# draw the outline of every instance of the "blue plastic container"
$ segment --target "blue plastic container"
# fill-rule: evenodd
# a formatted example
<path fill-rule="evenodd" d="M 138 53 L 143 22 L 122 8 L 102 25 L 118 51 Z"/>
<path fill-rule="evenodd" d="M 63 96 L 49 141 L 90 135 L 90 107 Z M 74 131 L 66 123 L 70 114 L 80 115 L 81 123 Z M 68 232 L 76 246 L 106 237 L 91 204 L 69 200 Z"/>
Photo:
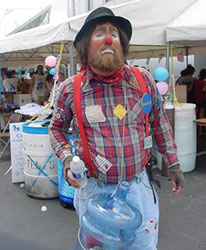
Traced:
<path fill-rule="evenodd" d="M 74 195 L 75 188 L 71 186 L 69 186 L 64 177 L 63 172 L 63 165 L 60 159 L 57 159 L 58 171 L 58 184 L 59 198 L 63 203 L 64 207 L 68 207 L 66 205 L 72 206 L 73 205 Z M 72 153 L 74 157 L 75 153 L 74 139 L 72 135 L 73 134 L 69 134 L 69 139 L 72 146 Z"/>
<path fill-rule="evenodd" d="M 142 221 L 142 216 L 139 210 L 130 203 L 126 198 L 130 186 L 129 182 L 121 181 L 115 193 L 111 195 L 106 193 L 101 193 L 95 196 L 88 201 L 86 214 L 82 218 L 81 222 L 80 239 L 82 244 L 86 250 L 97 247 L 109 250 L 119 250 L 126 249 L 134 242 L 135 238 L 135 230 L 141 225 Z"/>

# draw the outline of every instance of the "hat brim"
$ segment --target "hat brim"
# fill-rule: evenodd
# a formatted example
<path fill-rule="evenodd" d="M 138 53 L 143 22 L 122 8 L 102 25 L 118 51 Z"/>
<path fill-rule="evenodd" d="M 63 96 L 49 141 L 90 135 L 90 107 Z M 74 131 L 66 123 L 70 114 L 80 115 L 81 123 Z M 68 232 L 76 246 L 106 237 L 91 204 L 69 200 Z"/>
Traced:
<path fill-rule="evenodd" d="M 122 17 L 116 16 L 102 16 L 91 20 L 84 24 L 80 30 L 77 34 L 74 41 L 74 45 L 76 48 L 77 43 L 81 40 L 86 33 L 88 33 L 89 28 L 90 29 L 99 23 L 103 22 L 107 22 L 111 21 L 112 23 L 117 25 L 118 26 L 125 32 L 127 36 L 129 41 L 130 41 L 132 33 L 132 27 L 130 22 L 126 19 Z"/>

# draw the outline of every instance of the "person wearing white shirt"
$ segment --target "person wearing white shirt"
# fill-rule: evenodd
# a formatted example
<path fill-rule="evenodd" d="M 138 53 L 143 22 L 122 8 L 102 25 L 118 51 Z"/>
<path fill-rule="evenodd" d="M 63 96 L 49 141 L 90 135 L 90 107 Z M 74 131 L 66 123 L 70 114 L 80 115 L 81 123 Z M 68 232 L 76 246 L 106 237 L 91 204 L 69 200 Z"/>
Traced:
<path fill-rule="evenodd" d="M 7 78 L 3 80 L 3 90 L 6 92 L 12 92 L 16 93 L 17 91 L 17 86 L 19 81 L 18 78 L 14 77 L 11 71 L 7 71 L 6 74 L 6 76 Z"/>
<path fill-rule="evenodd" d="M 30 89 L 29 93 L 32 94 L 32 99 L 33 97 L 34 102 L 40 105 L 42 105 L 46 99 L 47 95 L 45 86 L 45 82 L 46 78 L 43 72 L 43 67 L 42 65 L 38 65 L 37 68 L 37 72 L 32 75 L 31 83 L 30 88 Z"/>

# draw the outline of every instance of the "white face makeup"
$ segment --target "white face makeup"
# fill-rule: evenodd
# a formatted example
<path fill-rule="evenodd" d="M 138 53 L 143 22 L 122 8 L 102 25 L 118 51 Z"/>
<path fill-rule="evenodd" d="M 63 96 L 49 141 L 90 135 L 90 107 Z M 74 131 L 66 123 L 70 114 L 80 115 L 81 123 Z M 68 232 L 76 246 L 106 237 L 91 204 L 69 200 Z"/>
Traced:
<path fill-rule="evenodd" d="M 121 43 L 118 29 L 114 25 L 109 22 L 108 22 L 101 24 L 97 25 L 92 34 L 90 39 L 88 59 L 89 64 L 92 66 L 93 70 L 95 70 L 100 74 L 108 73 L 112 73 L 119 69 L 123 64 L 124 62 L 124 56 L 123 56 Z"/>
<path fill-rule="evenodd" d="M 93 39 L 97 41 L 102 40 L 104 40 L 107 34 L 105 33 L 99 33 L 98 30 L 96 34 L 94 32 L 93 36 Z M 113 40 L 115 41 L 119 41 L 119 37 L 118 30 L 116 34 L 110 34 Z"/>
<path fill-rule="evenodd" d="M 104 23 L 106 24 L 101 24 L 96 27 L 92 34 L 91 39 L 91 44 L 90 44 L 92 47 L 93 53 L 98 53 L 98 52 L 102 55 L 104 55 L 106 53 L 114 54 L 116 49 L 120 50 L 119 49 L 121 45 L 120 40 L 118 29 L 110 23 Z M 101 48 L 103 49 L 101 52 Z"/>
<path fill-rule="evenodd" d="M 112 49 L 108 48 L 106 49 L 101 51 L 101 53 L 102 55 L 108 53 L 114 54 L 114 51 Z"/>

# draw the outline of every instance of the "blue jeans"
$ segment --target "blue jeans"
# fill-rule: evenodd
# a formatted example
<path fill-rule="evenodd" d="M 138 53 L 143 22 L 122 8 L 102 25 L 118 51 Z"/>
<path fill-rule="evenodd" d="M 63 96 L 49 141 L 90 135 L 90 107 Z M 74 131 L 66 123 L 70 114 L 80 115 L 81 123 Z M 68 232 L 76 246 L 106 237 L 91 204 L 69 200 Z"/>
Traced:
<path fill-rule="evenodd" d="M 154 191 L 156 198 L 156 205 L 154 202 L 154 197 L 147 174 L 144 169 L 130 184 L 130 188 L 127 196 L 127 200 L 132 202 L 132 204 L 138 208 L 142 215 L 143 219 L 141 226 L 136 230 L 136 237 L 135 242 L 126 250 L 157 250 L 156 246 L 158 241 L 159 221 L 159 207 L 158 198 L 156 192 Z M 118 185 L 106 185 L 100 182 L 94 178 L 89 178 L 87 186 L 83 189 L 76 189 L 74 199 L 74 205 L 79 218 L 80 223 L 82 216 L 86 213 L 87 209 L 87 200 L 91 198 L 95 194 L 103 192 L 112 193 Z"/>

